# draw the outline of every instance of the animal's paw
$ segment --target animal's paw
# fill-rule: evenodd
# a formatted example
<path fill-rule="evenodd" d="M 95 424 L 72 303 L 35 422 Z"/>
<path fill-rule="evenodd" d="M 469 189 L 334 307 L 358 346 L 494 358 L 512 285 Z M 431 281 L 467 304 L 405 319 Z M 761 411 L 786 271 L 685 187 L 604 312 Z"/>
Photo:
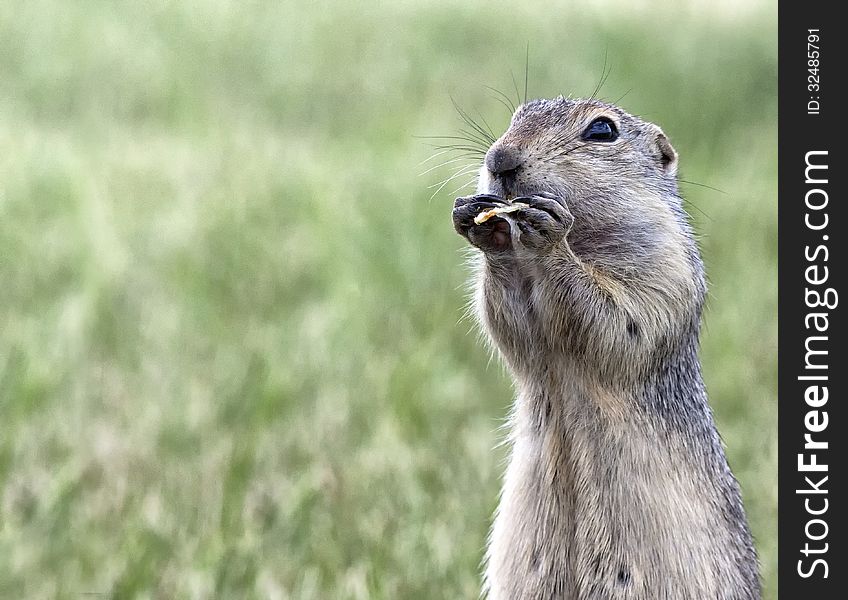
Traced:
<path fill-rule="evenodd" d="M 514 202 L 529 205 L 514 214 L 515 224 L 519 228 L 521 245 L 529 249 L 543 249 L 551 247 L 564 239 L 574 223 L 574 218 L 563 199 L 548 193 L 542 192 L 530 196 L 514 198 Z"/>
<path fill-rule="evenodd" d="M 464 237 L 473 245 L 486 252 L 502 252 L 508 250 L 512 247 L 510 224 L 502 218 L 495 216 L 480 223 L 475 222 L 476 217 L 487 210 L 508 205 L 503 199 L 497 196 L 485 194 L 456 198 L 452 214 L 454 226 L 457 232 Z"/>

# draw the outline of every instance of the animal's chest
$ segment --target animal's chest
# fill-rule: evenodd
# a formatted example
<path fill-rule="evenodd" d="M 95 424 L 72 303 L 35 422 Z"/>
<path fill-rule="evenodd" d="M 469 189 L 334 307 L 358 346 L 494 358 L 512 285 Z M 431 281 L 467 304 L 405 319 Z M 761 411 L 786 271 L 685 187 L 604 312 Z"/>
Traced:
<path fill-rule="evenodd" d="M 588 422 L 571 434 L 555 430 L 516 438 L 507 474 L 501 506 L 493 531 L 488 572 L 493 592 L 500 586 L 500 595 L 491 594 L 491 598 L 642 599 L 719 597 L 716 557 L 722 555 L 723 533 L 715 528 L 716 512 L 703 490 L 704 483 L 681 455 L 682 448 L 663 446 L 653 432 L 622 424 L 618 431 Z"/>

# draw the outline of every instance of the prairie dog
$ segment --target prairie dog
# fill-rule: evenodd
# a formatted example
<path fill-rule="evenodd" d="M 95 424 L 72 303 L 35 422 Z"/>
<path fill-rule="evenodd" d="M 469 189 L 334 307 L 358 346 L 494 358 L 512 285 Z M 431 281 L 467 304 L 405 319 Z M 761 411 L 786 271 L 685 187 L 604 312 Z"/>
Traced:
<path fill-rule="evenodd" d="M 737 482 L 731 472 L 708 405 L 698 357 L 700 321 L 706 290 L 703 264 L 676 185 L 677 154 L 662 129 L 599 100 L 558 99 L 530 101 L 517 109 L 506 132 L 488 149 L 475 195 L 456 199 L 453 211 L 454 228 L 480 251 L 475 275 L 477 316 L 513 376 L 517 393 L 510 424 L 511 455 L 487 550 L 483 592 L 491 600 L 553 599 L 582 600 L 752 600 L 761 598 L 758 565 Z M 511 211 L 497 211 L 476 224 L 479 215 L 514 202 L 527 205 Z"/>

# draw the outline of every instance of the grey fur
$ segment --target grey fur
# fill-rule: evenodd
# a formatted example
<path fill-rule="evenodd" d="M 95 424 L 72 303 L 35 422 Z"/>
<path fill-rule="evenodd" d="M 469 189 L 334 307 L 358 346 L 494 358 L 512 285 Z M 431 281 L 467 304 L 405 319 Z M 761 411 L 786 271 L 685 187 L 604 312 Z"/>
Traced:
<path fill-rule="evenodd" d="M 481 250 L 476 277 L 476 307 L 479 319 L 513 375 L 517 394 L 510 425 L 511 456 L 487 551 L 484 593 L 490 599 L 752 600 L 760 598 L 758 566 L 737 483 L 730 470 L 707 401 L 697 354 L 701 314 L 706 290 L 703 265 L 676 187 L 676 154 L 661 129 L 598 100 L 559 99 L 530 101 L 517 110 L 507 131 L 489 150 L 499 154 L 488 164 L 520 166 L 498 178 L 483 166 L 476 196 L 457 199 L 453 215 L 456 229 Z M 614 142 L 583 141 L 580 134 L 599 115 L 613 120 L 621 136 Z M 476 225 L 473 217 L 507 198 L 518 198 L 530 208 Z"/>

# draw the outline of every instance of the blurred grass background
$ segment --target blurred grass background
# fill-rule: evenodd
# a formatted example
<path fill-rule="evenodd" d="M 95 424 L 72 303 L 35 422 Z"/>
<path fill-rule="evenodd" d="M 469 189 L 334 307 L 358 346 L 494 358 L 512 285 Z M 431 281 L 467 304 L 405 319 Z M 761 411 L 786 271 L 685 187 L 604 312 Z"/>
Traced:
<path fill-rule="evenodd" d="M 504 449 L 493 449 L 511 398 L 510 382 L 463 319 L 463 242 L 451 229 L 452 185 L 431 199 L 429 186 L 451 174 L 448 166 L 419 177 L 433 149 L 415 135 L 451 134 L 462 126 L 449 97 L 501 130 L 510 117 L 485 86 L 512 92 L 511 72 L 523 81 L 525 46 L 530 41 L 530 96 L 590 95 L 607 60 L 613 71 L 600 94 L 662 125 L 680 153 L 683 178 L 725 191 L 684 183 L 712 282 L 702 354 L 711 400 L 744 496 L 763 565 L 766 598 L 776 597 L 776 11 L 771 2 L 657 5 L 612 1 L 586 5 L 470 1 L 365 3 L 222 0 L 170 2 L 32 0 L 0 6 L 0 597 L 279 598 L 476 598 L 486 533 L 497 498 Z"/>

